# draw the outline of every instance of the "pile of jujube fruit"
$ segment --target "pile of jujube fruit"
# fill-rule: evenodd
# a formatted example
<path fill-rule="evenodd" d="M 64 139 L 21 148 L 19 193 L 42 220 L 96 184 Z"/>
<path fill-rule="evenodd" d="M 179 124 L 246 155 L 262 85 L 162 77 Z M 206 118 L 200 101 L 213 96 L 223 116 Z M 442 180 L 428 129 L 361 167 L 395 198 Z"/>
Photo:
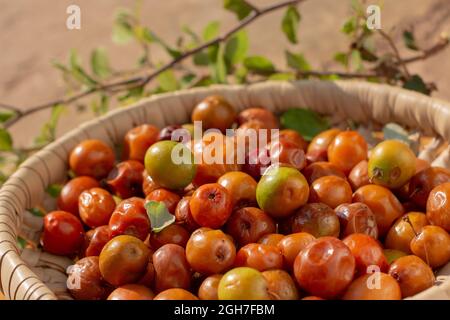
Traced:
<path fill-rule="evenodd" d="M 84 140 L 71 151 L 69 159 L 70 177 L 61 190 L 57 203 L 58 210 L 45 214 L 41 243 L 45 252 L 74 258 L 75 264 L 68 270 L 68 290 L 75 299 L 141 300 L 190 299 L 273 299 L 280 300 L 303 299 L 399 299 L 412 296 L 435 285 L 435 271 L 450 261 L 450 170 L 432 166 L 426 161 L 417 158 L 405 142 L 386 139 L 370 150 L 363 136 L 356 131 L 333 128 L 318 134 L 309 143 L 293 129 L 280 129 L 278 139 L 245 152 L 245 163 L 232 162 L 214 163 L 174 162 L 170 154 L 178 147 L 194 159 L 203 158 L 202 150 L 220 137 L 224 142 L 221 151 L 225 160 L 230 145 L 239 149 L 236 139 L 250 130 L 276 129 L 280 127 L 278 117 L 266 108 L 254 107 L 238 112 L 221 96 L 209 96 L 194 107 L 191 117 L 192 123 L 159 128 L 150 124 L 139 125 L 126 133 L 120 154 L 100 140 Z M 217 128 L 192 141 L 194 121 L 201 121 L 203 130 Z M 158 203 L 164 214 L 153 219 L 148 205 Z M 224 136 L 225 129 L 237 128 L 234 136 Z M 151 225 L 159 218 L 166 217 L 161 225 Z M 174 132 L 183 133 L 174 139 Z"/>

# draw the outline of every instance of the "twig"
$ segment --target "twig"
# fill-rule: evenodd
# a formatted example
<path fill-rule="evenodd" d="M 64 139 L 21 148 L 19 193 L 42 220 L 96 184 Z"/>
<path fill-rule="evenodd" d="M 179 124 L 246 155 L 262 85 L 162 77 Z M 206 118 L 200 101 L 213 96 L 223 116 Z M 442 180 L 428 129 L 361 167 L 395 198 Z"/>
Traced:
<path fill-rule="evenodd" d="M 223 42 L 255 20 L 262 16 L 285 7 L 298 4 L 306 0 L 287 0 L 261 9 L 257 9 L 252 6 L 253 10 L 247 17 L 242 20 L 234 27 L 223 35 L 187 51 L 182 54 L 165 65 L 157 69 L 151 73 L 145 76 L 133 77 L 129 79 L 113 83 L 94 86 L 71 96 L 67 98 L 63 98 L 30 108 L 27 110 L 20 113 L 18 111 L 16 116 L 4 123 L 4 127 L 7 128 L 11 126 L 24 117 L 49 108 L 59 104 L 67 104 L 92 94 L 99 91 L 114 89 L 125 86 L 137 87 L 145 85 L 162 73 L 170 69 L 182 61 L 191 56 L 213 45 Z M 14 110 L 18 110 L 16 107 Z"/>
<path fill-rule="evenodd" d="M 450 44 L 449 37 L 442 37 L 438 43 L 427 49 L 422 51 L 421 53 L 415 56 L 408 58 L 406 58 L 402 60 L 404 64 L 407 64 L 422 60 L 424 60 L 438 53 L 444 49 Z"/>
<path fill-rule="evenodd" d="M 351 73 L 347 72 L 331 71 L 296 71 L 297 77 L 302 76 L 312 76 L 316 77 L 329 76 L 335 75 L 344 78 L 365 78 L 380 77 L 384 77 L 374 72 L 368 73 Z"/>
<path fill-rule="evenodd" d="M 378 33 L 387 41 L 394 53 L 396 57 L 398 62 L 403 69 L 404 72 L 408 79 L 410 76 L 410 74 L 404 61 L 401 57 L 399 52 L 394 42 L 390 36 L 382 30 L 381 29 L 377 29 Z"/>

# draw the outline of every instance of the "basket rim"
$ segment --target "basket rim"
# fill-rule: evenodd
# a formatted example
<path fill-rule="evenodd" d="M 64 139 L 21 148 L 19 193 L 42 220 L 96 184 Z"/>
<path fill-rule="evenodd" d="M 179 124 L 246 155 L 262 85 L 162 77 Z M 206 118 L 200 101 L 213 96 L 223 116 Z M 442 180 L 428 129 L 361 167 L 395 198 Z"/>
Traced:
<path fill-rule="evenodd" d="M 46 284 L 41 281 L 21 257 L 15 239 L 23 221 L 23 210 L 33 205 L 32 197 L 24 179 L 36 163 L 42 159 L 47 159 L 50 152 L 52 157 L 58 157 L 67 164 L 67 157 L 68 151 L 60 152 L 55 151 L 63 145 L 66 140 L 76 136 L 81 137 L 86 131 L 102 125 L 110 119 L 123 115 L 130 114 L 133 110 L 149 108 L 168 98 L 176 97 L 180 99 L 204 96 L 217 93 L 226 92 L 231 95 L 241 91 L 248 95 L 255 91 L 272 90 L 276 88 L 281 91 L 285 90 L 310 89 L 317 92 L 321 90 L 341 90 L 350 97 L 362 101 L 366 95 L 372 95 L 377 98 L 382 98 L 396 106 L 397 99 L 405 99 L 420 105 L 417 109 L 411 108 L 407 111 L 418 113 L 413 117 L 425 116 L 432 120 L 430 113 L 436 117 L 436 113 L 443 118 L 443 125 L 431 128 L 432 132 L 450 142 L 450 125 L 444 126 L 450 122 L 450 103 L 441 99 L 429 97 L 419 93 L 400 88 L 387 85 L 354 80 L 321 81 L 317 80 L 299 80 L 297 81 L 268 81 L 256 84 L 238 85 L 214 85 L 207 87 L 189 89 L 155 95 L 140 100 L 125 108 L 120 108 L 113 110 L 102 116 L 83 123 L 77 128 L 71 130 L 27 159 L 8 179 L 0 189 L 0 290 L 9 298 L 15 298 L 21 286 L 25 286 L 27 290 L 21 298 L 28 299 L 55 299 L 56 297 Z M 20 280 L 12 295 L 11 284 L 14 276 Z M 435 289 L 436 285 L 420 293 L 421 297 L 428 292 Z M 389 104 L 385 107 L 393 114 L 398 111 L 389 109 L 393 106 Z M 448 278 L 442 286 L 450 287 L 450 278 Z M 22 197 L 18 193 L 11 191 L 19 189 L 26 196 Z M 52 181 L 42 181 L 45 186 L 49 185 Z M 24 187 L 19 184 L 14 181 L 23 181 Z M 27 281 L 34 281 L 27 287 Z M 445 269 L 450 269 L 450 262 Z M 61 153 L 66 154 L 65 160 Z M 109 140 L 115 140 L 111 136 Z"/>

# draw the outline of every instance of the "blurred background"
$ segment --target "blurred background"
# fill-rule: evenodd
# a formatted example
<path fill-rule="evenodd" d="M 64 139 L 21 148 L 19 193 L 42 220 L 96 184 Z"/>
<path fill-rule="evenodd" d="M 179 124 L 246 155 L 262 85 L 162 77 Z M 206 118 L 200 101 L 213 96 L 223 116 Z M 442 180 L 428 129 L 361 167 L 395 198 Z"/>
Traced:
<path fill-rule="evenodd" d="M 70 48 L 76 48 L 84 64 L 89 63 L 89 54 L 93 48 L 101 46 L 107 49 L 111 63 L 116 69 L 132 69 L 141 53 L 138 44 L 122 46 L 113 43 L 111 37 L 114 13 L 118 7 L 133 7 L 135 0 L 0 0 L 0 101 L 24 109 L 30 106 L 40 104 L 64 95 L 64 86 L 59 72 L 51 64 L 51 60 L 67 61 Z M 302 51 L 315 70 L 334 68 L 333 54 L 348 47 L 348 42 L 340 30 L 350 11 L 350 0 L 308 0 L 299 6 L 302 17 L 298 32 L 298 45 L 289 44 L 279 31 L 280 20 L 283 12 L 279 11 L 261 18 L 249 26 L 250 52 L 262 54 L 279 64 L 284 64 L 284 47 Z M 199 33 L 210 20 L 220 20 L 222 32 L 237 22 L 235 16 L 223 10 L 221 0 L 143 0 L 142 5 L 142 21 L 170 44 L 174 44 L 183 26 L 187 25 Z M 432 46 L 442 31 L 450 31 L 450 0 L 383 0 L 381 20 L 383 30 L 391 32 L 395 40 L 401 39 L 401 30 L 414 26 L 417 43 L 424 47 Z M 426 81 L 435 83 L 439 90 L 432 95 L 450 100 L 450 80 L 448 64 L 450 60 L 450 48 L 424 61 L 419 61 L 410 65 L 410 71 L 421 74 Z M 28 144 L 38 125 L 49 117 L 49 112 L 42 112 L 19 122 L 11 129 L 16 144 Z M 81 30 L 68 30 L 65 25 L 67 17 L 66 8 L 72 4 L 77 4 L 81 9 Z M 66 131 L 93 115 L 87 114 L 78 114 L 74 117 L 69 115 L 62 116 L 59 132 Z M 153 58 L 167 61 L 167 54 L 158 48 L 151 52 Z M 253 5 L 262 6 L 277 2 L 277 0 L 252 0 Z M 411 52 L 401 50 L 406 58 Z M 380 1 L 367 1 L 367 3 L 380 3 Z"/>

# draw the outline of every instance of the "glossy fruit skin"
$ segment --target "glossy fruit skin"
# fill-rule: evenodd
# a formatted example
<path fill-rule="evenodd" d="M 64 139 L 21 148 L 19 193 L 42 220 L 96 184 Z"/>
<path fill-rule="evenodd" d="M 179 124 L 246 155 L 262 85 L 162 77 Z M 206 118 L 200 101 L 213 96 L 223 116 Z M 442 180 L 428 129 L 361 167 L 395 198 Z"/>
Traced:
<path fill-rule="evenodd" d="M 122 158 L 124 160 L 135 160 L 143 163 L 147 149 L 156 142 L 158 141 L 159 130 L 156 126 L 145 124 L 133 128 L 126 133 L 124 140 Z"/>
<path fill-rule="evenodd" d="M 301 170 L 306 167 L 307 163 L 304 151 L 301 146 L 290 140 L 284 140 L 280 139 L 277 141 L 272 141 L 268 146 L 271 164 L 281 164 Z"/>
<path fill-rule="evenodd" d="M 259 180 L 264 172 L 271 164 L 270 153 L 269 148 L 268 150 L 267 146 L 263 148 L 257 148 L 249 151 L 245 159 L 245 163 L 242 168 L 244 172 L 250 175 L 257 181 Z"/>
<path fill-rule="evenodd" d="M 153 300 L 198 300 L 198 298 L 187 290 L 179 288 L 171 288 L 159 293 L 159 294 L 155 296 Z"/>
<path fill-rule="evenodd" d="M 284 264 L 288 270 L 292 270 L 295 259 L 300 252 L 316 239 L 313 235 L 305 232 L 299 232 L 297 233 L 293 233 L 285 236 L 278 242 L 277 247 L 281 252 L 283 256 L 284 260 Z"/>
<path fill-rule="evenodd" d="M 101 187 L 100 186 L 99 182 L 93 178 L 88 176 L 80 176 L 72 179 L 67 182 L 62 188 L 57 200 L 57 206 L 58 210 L 66 211 L 71 213 L 78 217 L 79 217 L 78 202 L 79 195 L 84 191 L 93 188 Z"/>
<path fill-rule="evenodd" d="M 175 224 L 171 224 L 163 229 L 159 233 L 152 232 L 150 235 L 150 242 L 151 248 L 155 250 L 166 244 L 176 244 L 184 248 L 189 240 L 190 234 L 186 229 L 179 225 Z"/>
<path fill-rule="evenodd" d="M 301 299 L 302 300 L 325 300 L 325 299 L 315 296 L 307 296 Z"/>
<path fill-rule="evenodd" d="M 334 209 L 341 204 L 346 203 L 350 203 L 352 199 L 352 190 L 349 184 L 345 179 L 335 176 L 325 176 L 316 180 L 311 184 L 310 189 L 309 202 L 319 202 L 324 203 Z"/>
<path fill-rule="evenodd" d="M 305 140 L 297 131 L 290 129 L 284 129 L 279 131 L 279 140 L 287 140 L 292 142 L 299 146 L 304 152 L 306 152 L 308 145 L 308 144 Z"/>
<path fill-rule="evenodd" d="M 334 128 L 327 130 L 322 132 L 315 136 L 308 146 L 307 151 L 307 157 L 310 162 L 325 161 L 327 160 L 327 151 L 329 146 L 334 139 L 341 131 L 341 130 Z"/>
<path fill-rule="evenodd" d="M 67 288 L 73 297 L 78 300 L 102 300 L 106 298 L 111 290 L 111 287 L 102 279 L 99 267 L 99 257 L 86 257 L 79 260 L 73 265 L 68 268 Z"/>
<path fill-rule="evenodd" d="M 226 232 L 233 237 L 233 239 L 237 242 L 239 246 L 243 246 L 249 243 L 256 243 L 260 238 L 266 234 L 274 233 L 276 231 L 276 227 L 275 223 L 271 217 L 258 208 L 252 207 L 244 207 L 234 212 L 227 221 L 226 228 Z"/>
<path fill-rule="evenodd" d="M 327 236 L 338 237 L 340 233 L 340 226 L 338 217 L 332 208 L 323 203 L 310 203 L 305 205 L 292 216 L 292 226 L 291 230 L 293 233 L 306 232 L 317 238 Z"/>
<path fill-rule="evenodd" d="M 361 187 L 370 184 L 370 180 L 368 174 L 368 162 L 367 160 L 363 160 L 356 164 L 350 172 L 348 176 L 348 180 L 353 190 L 356 190 Z"/>
<path fill-rule="evenodd" d="M 307 182 L 303 175 L 296 169 L 288 167 L 273 167 L 268 169 L 261 179 L 258 183 L 256 191 L 256 196 L 259 207 L 268 214 L 275 218 L 282 218 L 288 216 L 295 210 L 302 206 L 307 202 L 309 194 L 309 187 Z"/>
<path fill-rule="evenodd" d="M 415 173 L 416 157 L 411 149 L 404 142 L 397 140 L 385 140 L 372 149 L 368 164 L 368 175 L 371 182 L 375 184 L 384 186 L 393 189 L 401 187 L 407 182 L 408 182 Z"/>
<path fill-rule="evenodd" d="M 434 285 L 435 281 L 435 277 L 432 270 L 423 260 L 416 256 L 412 255 L 397 258 L 390 266 L 389 273 L 400 285 L 402 296 L 404 298 L 412 296 Z"/>
<path fill-rule="evenodd" d="M 79 219 L 72 214 L 64 211 L 54 211 L 45 215 L 44 220 L 44 226 L 41 241 L 45 251 L 57 255 L 71 255 L 77 253 L 81 248 L 84 242 L 84 232 L 83 227 Z"/>
<path fill-rule="evenodd" d="M 149 258 L 150 251 L 144 243 L 135 237 L 127 235 L 120 235 L 110 240 L 104 247 L 99 256 L 99 267 L 103 278 L 112 285 L 119 286 L 136 282 L 145 273 Z"/>
<path fill-rule="evenodd" d="M 406 214 L 399 218 L 391 228 L 388 233 L 385 239 L 385 247 L 391 249 L 395 249 L 406 253 L 411 255 L 410 244 L 415 235 L 414 231 L 419 232 L 424 226 L 429 224 L 426 215 L 422 213 L 418 212 L 411 212 Z M 412 229 L 411 225 L 404 219 L 409 219 L 413 227 Z"/>
<path fill-rule="evenodd" d="M 205 278 L 200 286 L 198 293 L 198 297 L 202 300 L 218 300 L 218 289 L 220 281 L 224 275 L 220 274 L 214 274 L 216 275 L 207 276 L 209 277 Z"/>
<path fill-rule="evenodd" d="M 267 129 L 276 129 L 279 125 L 277 117 L 270 110 L 263 108 L 249 108 L 242 111 L 238 114 L 237 120 L 240 126 L 241 124 L 251 121 L 258 121 L 264 124 Z"/>
<path fill-rule="evenodd" d="M 409 255 L 406 253 L 398 250 L 392 249 L 384 249 L 383 251 L 389 265 L 390 265 L 396 260 L 401 257 Z"/>
<path fill-rule="evenodd" d="M 191 133 L 186 129 L 179 125 L 171 125 L 164 127 L 160 132 L 158 139 L 159 141 L 166 140 L 170 140 L 180 142 L 186 142 L 190 140 L 191 140 Z"/>
<path fill-rule="evenodd" d="M 367 159 L 368 146 L 365 140 L 358 132 L 354 131 L 345 131 L 338 134 L 335 138 L 330 144 L 328 148 L 328 161 L 334 164 L 346 174 L 350 173 L 354 166 L 356 165 L 361 161 Z"/>
<path fill-rule="evenodd" d="M 379 236 L 383 236 L 386 235 L 394 221 L 404 213 L 404 210 L 400 202 L 390 190 L 384 187 L 376 185 L 366 185 L 356 190 L 353 196 L 352 202 L 361 202 L 367 205 L 375 215 L 378 229 Z"/>
<path fill-rule="evenodd" d="M 99 256 L 103 248 L 106 244 L 111 238 L 108 224 L 104 226 L 100 226 L 94 229 L 88 245 L 85 251 L 85 256 Z"/>
<path fill-rule="evenodd" d="M 346 177 L 344 173 L 336 166 L 328 162 L 322 161 L 314 162 L 310 164 L 302 170 L 302 172 L 310 185 L 316 180 L 322 177 L 327 176 L 336 176 L 345 179 Z"/>
<path fill-rule="evenodd" d="M 147 195 L 153 191 L 157 189 L 161 188 L 161 186 L 155 183 L 151 176 L 147 174 L 147 173 L 144 169 L 143 176 L 142 188 L 144 195 Z"/>
<path fill-rule="evenodd" d="M 212 183 L 200 186 L 193 194 L 189 203 L 190 211 L 195 222 L 202 227 L 215 228 L 219 228 L 226 223 L 232 212 L 232 208 L 233 204 L 231 196 L 228 190 L 218 183 Z"/>
<path fill-rule="evenodd" d="M 402 297 L 400 287 L 396 280 L 392 277 L 385 273 L 379 272 L 376 274 L 366 274 L 361 276 L 353 281 L 350 285 L 345 293 L 342 298 L 344 300 L 400 300 Z M 379 280 L 376 281 L 380 286 L 378 289 L 377 287 L 371 288 L 367 285 L 371 282 L 371 278 L 374 279 L 379 276 Z M 373 280 L 374 282 L 377 280 Z"/>
<path fill-rule="evenodd" d="M 106 182 L 109 189 L 113 193 L 123 199 L 129 198 L 135 196 L 143 196 L 142 184 L 143 186 L 143 177 L 144 167 L 142 163 L 138 161 L 134 160 L 128 160 L 119 163 L 114 167 L 108 175 Z"/>
<path fill-rule="evenodd" d="M 150 230 L 150 222 L 144 204 L 144 199 L 135 197 L 121 201 L 117 206 L 110 219 L 109 224 L 111 235 L 111 237 L 115 237 L 119 235 L 131 235 L 143 241 L 147 238 Z"/>
<path fill-rule="evenodd" d="M 309 293 L 326 299 L 331 299 L 336 297 L 344 291 L 352 282 L 355 270 L 355 259 L 346 245 L 338 239 L 333 237 L 321 237 L 310 244 L 303 250 L 302 250 L 295 260 L 294 265 L 294 273 L 299 286 Z"/>
<path fill-rule="evenodd" d="M 202 122 L 203 131 L 212 128 L 216 128 L 223 132 L 228 128 L 231 128 L 231 126 L 234 122 L 236 118 L 236 113 L 234 109 L 223 97 L 219 96 L 208 96 L 198 104 L 197 104 L 192 112 L 191 119 L 194 124 L 196 120 Z"/>
<path fill-rule="evenodd" d="M 107 300 L 153 300 L 155 295 L 150 289 L 145 286 L 137 284 L 127 284 L 117 288 L 108 296 Z"/>
<path fill-rule="evenodd" d="M 219 283 L 218 296 L 220 300 L 270 300 L 270 297 L 268 293 L 268 284 L 261 272 L 255 269 L 246 267 L 238 267 L 240 268 L 235 268 L 227 272 L 222 278 Z"/>
<path fill-rule="evenodd" d="M 430 193 L 427 203 L 427 217 L 431 224 L 439 226 L 446 230 L 448 232 L 450 232 L 450 182 L 448 182 L 435 187 Z"/>
<path fill-rule="evenodd" d="M 145 157 L 145 168 L 147 172 L 152 178 L 155 183 L 165 188 L 175 190 L 182 189 L 191 183 L 196 173 L 196 166 L 194 162 L 194 157 L 188 148 L 182 144 L 174 141 L 161 141 L 152 145 L 147 151 Z M 172 159 L 172 152 L 180 157 L 183 156 L 181 163 L 177 164 L 176 159 Z"/>
<path fill-rule="evenodd" d="M 116 204 L 112 196 L 109 192 L 104 189 L 100 188 L 93 188 L 82 192 L 79 197 L 79 212 L 81 220 L 88 226 L 91 228 L 96 228 L 96 227 L 108 224 L 110 218 L 116 206 Z"/>
<path fill-rule="evenodd" d="M 271 234 L 267 234 L 261 237 L 258 241 L 258 243 L 268 245 L 277 246 L 280 241 L 284 238 L 284 234 L 272 233 Z"/>
<path fill-rule="evenodd" d="M 348 247 L 355 258 L 356 268 L 358 274 L 361 275 L 371 272 L 371 266 L 377 266 L 381 272 L 386 272 L 388 269 L 388 265 L 387 260 L 384 254 L 382 246 L 373 238 L 365 234 L 354 233 L 348 236 L 341 241 Z"/>
<path fill-rule="evenodd" d="M 249 175 L 243 172 L 237 171 L 231 171 L 233 172 L 228 172 L 221 176 L 217 182 L 218 183 L 228 190 L 231 196 L 234 208 L 235 207 L 250 206 L 256 204 L 256 190 L 257 182 Z"/>
<path fill-rule="evenodd" d="M 423 227 L 413 239 L 410 244 L 411 252 L 416 255 L 429 264 L 433 268 L 437 268 L 444 265 L 450 261 L 450 235 L 442 227 L 428 225 Z"/>
<path fill-rule="evenodd" d="M 70 154 L 69 159 L 69 165 L 71 170 L 78 176 L 89 176 L 97 179 L 101 179 L 107 176 L 108 174 L 114 166 L 115 157 L 114 152 L 111 147 L 99 140 L 84 140 L 75 147 Z"/>
<path fill-rule="evenodd" d="M 168 190 L 163 188 L 160 188 L 153 191 L 146 196 L 145 201 L 146 202 L 152 201 L 163 202 L 170 213 L 174 214 L 178 203 L 180 201 L 181 197 L 177 194 Z"/>
<path fill-rule="evenodd" d="M 236 248 L 231 238 L 220 230 L 216 230 L 208 228 L 200 228 L 195 231 L 192 234 L 186 246 L 186 257 L 192 269 L 202 274 L 210 275 L 225 272 L 233 265 L 236 255 Z"/>
<path fill-rule="evenodd" d="M 184 248 L 175 244 L 166 244 L 154 252 L 153 257 L 153 263 L 155 270 L 155 289 L 157 293 L 171 288 L 176 288 L 189 289 L 191 284 L 191 275 L 190 266 L 187 260 Z"/>
<path fill-rule="evenodd" d="M 195 221 L 190 210 L 190 202 L 191 196 L 185 196 L 179 201 L 175 210 L 176 223 L 180 224 L 189 231 L 192 232 L 200 227 Z"/>
<path fill-rule="evenodd" d="M 294 281 L 292 277 L 286 271 L 282 270 L 270 270 L 262 272 L 262 274 L 266 280 L 269 294 L 273 300 L 299 300 L 299 295 L 298 290 Z"/>
<path fill-rule="evenodd" d="M 268 245 L 254 243 L 250 243 L 239 249 L 237 253 L 234 265 L 237 267 L 248 267 L 253 268 L 259 271 L 264 271 L 274 269 L 283 269 L 283 257 L 280 251 L 277 247 Z"/>
<path fill-rule="evenodd" d="M 419 172 L 414 175 L 411 179 L 409 185 L 409 196 L 411 200 L 422 208 L 426 207 L 430 192 L 436 187 L 440 185 L 445 183 L 450 182 L 450 170 L 444 168 L 438 167 L 430 167 Z"/>
<path fill-rule="evenodd" d="M 378 229 L 375 215 L 372 211 L 366 204 L 359 202 L 348 204 L 343 204 L 335 208 L 336 215 L 338 216 L 340 224 L 340 237 L 342 238 L 354 233 L 361 233 L 366 234 L 376 239 L 378 238 Z"/>

